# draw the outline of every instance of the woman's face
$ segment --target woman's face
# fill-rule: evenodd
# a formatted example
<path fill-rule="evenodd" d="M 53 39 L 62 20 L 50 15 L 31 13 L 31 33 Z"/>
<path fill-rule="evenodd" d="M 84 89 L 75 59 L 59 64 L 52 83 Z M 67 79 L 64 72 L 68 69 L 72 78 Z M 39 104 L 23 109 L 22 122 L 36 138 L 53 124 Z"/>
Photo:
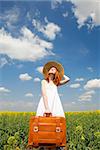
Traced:
<path fill-rule="evenodd" d="M 49 73 L 51 73 L 55 74 L 57 70 L 55 67 L 51 67 L 49 71 Z"/>

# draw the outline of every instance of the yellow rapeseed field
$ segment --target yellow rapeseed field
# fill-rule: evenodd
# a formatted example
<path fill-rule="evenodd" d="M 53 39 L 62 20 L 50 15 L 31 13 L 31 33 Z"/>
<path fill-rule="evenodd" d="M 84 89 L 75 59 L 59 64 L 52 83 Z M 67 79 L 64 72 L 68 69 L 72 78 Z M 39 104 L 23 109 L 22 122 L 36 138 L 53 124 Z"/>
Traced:
<path fill-rule="evenodd" d="M 66 125 L 67 129 L 66 136 L 67 137 L 66 142 L 68 150 L 100 150 L 100 110 L 95 110 L 97 111 L 91 111 L 73 112 L 65 112 L 66 118 Z M 1 111 L 0 114 L 0 150 L 25 150 L 28 142 L 29 123 L 30 116 L 34 115 L 37 113 L 35 112 L 21 112 Z"/>

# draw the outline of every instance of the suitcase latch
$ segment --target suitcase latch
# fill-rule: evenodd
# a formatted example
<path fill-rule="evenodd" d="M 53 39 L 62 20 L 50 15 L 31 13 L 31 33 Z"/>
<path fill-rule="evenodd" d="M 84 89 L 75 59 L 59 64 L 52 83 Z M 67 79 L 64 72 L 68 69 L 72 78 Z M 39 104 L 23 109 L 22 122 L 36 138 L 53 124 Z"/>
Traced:
<path fill-rule="evenodd" d="M 61 131 L 60 127 L 56 127 L 56 132 L 60 132 Z"/>
<path fill-rule="evenodd" d="M 38 132 L 38 126 L 34 126 L 34 132 Z"/>

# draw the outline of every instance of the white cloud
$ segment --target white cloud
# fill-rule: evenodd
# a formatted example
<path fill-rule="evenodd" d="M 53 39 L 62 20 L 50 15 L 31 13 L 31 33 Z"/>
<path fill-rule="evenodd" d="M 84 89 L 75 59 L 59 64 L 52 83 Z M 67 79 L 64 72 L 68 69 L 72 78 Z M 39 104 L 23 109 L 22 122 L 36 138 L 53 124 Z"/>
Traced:
<path fill-rule="evenodd" d="M 66 10 L 66 12 L 62 14 L 64 18 L 68 17 L 68 12 Z"/>
<path fill-rule="evenodd" d="M 40 16 L 40 12 L 39 9 L 36 8 L 35 9 L 31 9 L 27 12 L 26 17 L 27 17 L 27 19 L 30 21 L 33 19 L 33 16 L 34 16 L 34 18 L 40 18 L 41 16 Z M 35 14 L 33 15 L 33 14 Z"/>
<path fill-rule="evenodd" d="M 8 62 L 6 58 L 5 57 L 1 57 L 0 60 L 0 68 L 1 68 L 7 64 L 8 64 Z"/>
<path fill-rule="evenodd" d="M 84 89 L 87 89 L 85 90 L 91 89 L 100 88 L 100 79 L 92 79 L 88 81 L 84 87 Z"/>
<path fill-rule="evenodd" d="M 73 88 L 79 88 L 80 86 L 80 84 L 78 83 L 74 84 L 71 84 L 70 87 Z"/>
<path fill-rule="evenodd" d="M 3 93 L 7 93 L 12 92 L 10 90 L 4 87 L 0 87 L 0 93 L 2 94 Z"/>
<path fill-rule="evenodd" d="M 26 100 L 22 100 L 18 101 L 20 100 L 16 100 L 12 99 L 14 100 L 0 100 L 0 110 L 5 111 L 19 111 L 17 112 L 22 111 L 20 112 L 25 111 L 27 112 L 28 111 L 36 111 L 37 106 L 37 102 L 32 99 L 33 100 L 30 99 Z"/>
<path fill-rule="evenodd" d="M 84 81 L 84 78 L 76 78 L 75 81 Z"/>
<path fill-rule="evenodd" d="M 73 9 L 73 11 L 77 19 L 78 26 L 79 28 L 86 24 L 86 22 L 89 18 L 90 17 L 92 25 L 93 28 L 93 25 L 97 26 L 100 25 L 100 19 L 99 15 L 100 11 L 99 12 L 100 6 L 100 1 L 98 0 L 83 0 L 85 1 L 77 0 L 68 0 L 66 1 L 71 1 L 75 6 Z M 88 27 L 91 27 L 88 23 L 87 22 Z"/>
<path fill-rule="evenodd" d="M 56 36 L 57 33 L 61 31 L 59 30 L 61 30 L 59 26 L 53 23 L 48 23 L 46 27 L 45 25 L 45 29 L 43 31 L 44 35 L 46 35 L 50 40 L 54 40 Z"/>
<path fill-rule="evenodd" d="M 33 78 L 27 73 L 23 73 L 25 74 L 20 74 L 19 77 L 20 80 L 24 81 L 31 80 Z"/>
<path fill-rule="evenodd" d="M 0 15 L 0 20 L 3 21 L 4 21 L 4 26 L 6 26 L 11 29 L 12 28 L 14 28 L 14 24 L 18 21 L 20 13 L 20 10 L 16 7 L 11 8 L 13 9 L 7 10 Z"/>
<path fill-rule="evenodd" d="M 26 93 L 25 96 L 28 97 L 33 97 L 33 94 L 31 93 Z"/>
<path fill-rule="evenodd" d="M 31 17 L 30 12 L 27 12 L 26 16 L 29 21 L 31 20 Z"/>
<path fill-rule="evenodd" d="M 43 66 L 40 66 L 35 69 L 42 74 L 43 72 Z"/>
<path fill-rule="evenodd" d="M 92 98 L 95 93 L 95 91 L 93 90 L 89 91 L 88 91 L 84 93 L 80 96 L 79 95 L 79 100 L 77 101 L 91 101 Z"/>
<path fill-rule="evenodd" d="M 21 68 L 25 65 L 22 64 L 18 64 L 17 67 L 18 68 L 20 69 Z"/>
<path fill-rule="evenodd" d="M 85 56 L 90 52 L 89 49 L 88 49 L 85 47 L 84 47 L 79 50 L 81 54 Z"/>
<path fill-rule="evenodd" d="M 87 27 L 91 29 L 92 28 L 95 26 L 99 26 L 100 24 L 100 16 L 99 18 L 100 14 L 99 16 L 100 12 L 100 1 L 98 0 L 83 0 L 85 1 L 79 0 L 54 0 L 51 4 L 52 8 L 54 9 L 58 7 L 63 1 L 70 2 L 74 4 L 74 7 L 72 7 L 72 10 L 76 18 L 77 18 L 78 28 L 80 28 L 85 25 L 87 25 Z"/>
<path fill-rule="evenodd" d="M 61 31 L 61 28 L 56 24 L 52 22 L 48 22 L 47 18 L 45 18 L 45 22 L 48 24 L 44 25 L 39 21 L 38 21 L 35 19 L 34 18 L 32 22 L 33 24 L 33 25 L 38 31 L 43 33 L 45 37 L 46 36 L 48 39 L 53 40 L 55 39 L 57 34 Z"/>
<path fill-rule="evenodd" d="M 23 61 L 31 61 L 33 62 L 42 58 L 43 58 L 48 55 L 56 55 L 51 51 L 53 47 L 53 44 L 50 42 L 48 42 L 39 38 L 40 37 L 33 35 L 35 34 L 30 31 L 32 30 L 30 30 L 24 26 L 21 30 L 21 34 L 23 34 L 17 38 L 13 37 L 12 36 L 11 34 L 6 32 L 3 27 L 1 30 L 0 28 L 0 54 L 5 54 L 11 58 L 11 59 L 15 59 Z"/>
<path fill-rule="evenodd" d="M 76 104 L 76 102 L 72 101 L 72 104 Z"/>
<path fill-rule="evenodd" d="M 91 72 L 93 72 L 94 71 L 92 67 L 87 67 L 87 69 Z"/>
<path fill-rule="evenodd" d="M 35 83 L 36 82 L 40 82 L 41 81 L 40 78 L 36 77 L 37 78 L 34 78 Z"/>
<path fill-rule="evenodd" d="M 60 3 L 61 5 L 62 1 L 63 0 L 52 0 L 51 3 L 51 8 L 54 9 L 58 7 Z"/>
<path fill-rule="evenodd" d="M 13 61 L 11 58 L 4 54 L 0 54 L 0 68 L 2 68 L 7 65 L 10 65 L 8 66 L 13 65 L 16 63 L 14 62 Z"/>

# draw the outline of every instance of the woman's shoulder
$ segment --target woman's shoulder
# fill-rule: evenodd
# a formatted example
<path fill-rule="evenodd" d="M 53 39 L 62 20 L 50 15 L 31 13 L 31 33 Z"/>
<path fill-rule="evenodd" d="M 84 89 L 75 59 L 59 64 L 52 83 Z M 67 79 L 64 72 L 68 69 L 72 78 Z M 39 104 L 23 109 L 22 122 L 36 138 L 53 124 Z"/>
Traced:
<path fill-rule="evenodd" d="M 42 79 L 41 82 L 41 84 L 47 84 L 48 83 L 46 79 Z"/>

